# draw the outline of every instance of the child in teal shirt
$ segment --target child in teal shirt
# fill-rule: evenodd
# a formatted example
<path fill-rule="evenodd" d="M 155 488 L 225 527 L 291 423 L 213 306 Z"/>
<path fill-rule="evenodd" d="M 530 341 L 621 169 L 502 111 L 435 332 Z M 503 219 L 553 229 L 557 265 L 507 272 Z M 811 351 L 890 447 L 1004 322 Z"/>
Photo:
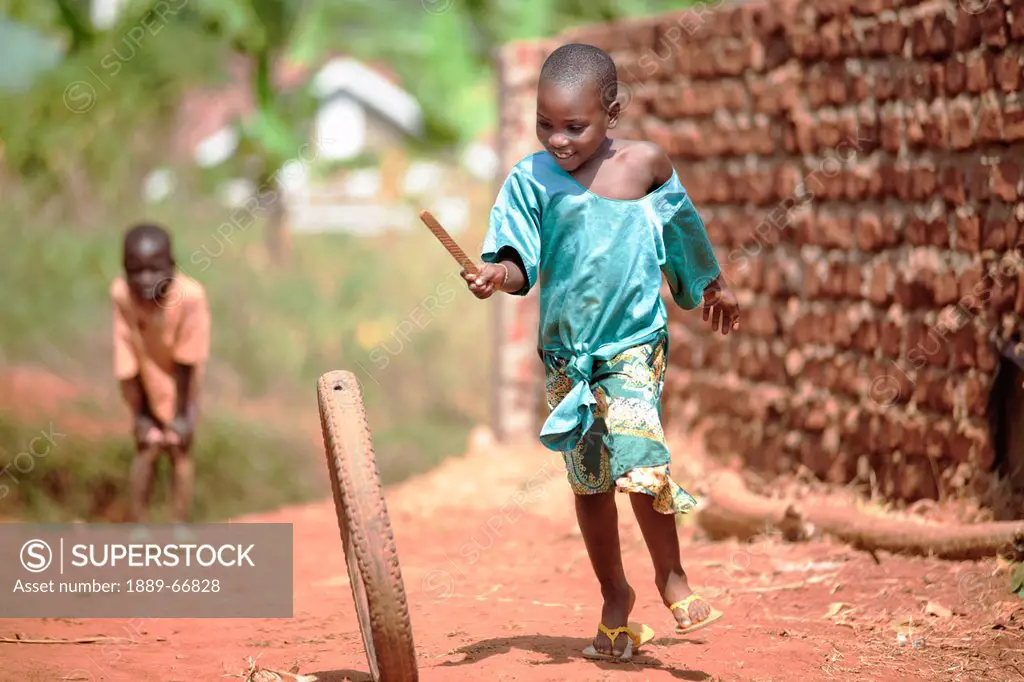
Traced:
<path fill-rule="evenodd" d="M 545 150 L 522 159 L 510 172 L 493 207 L 478 276 L 462 273 L 474 295 L 484 299 L 499 291 L 521 296 L 540 285 L 539 350 L 545 366 L 550 413 L 539 435 L 544 446 L 564 454 L 580 527 L 604 600 L 600 630 L 584 656 L 628 660 L 645 639 L 628 620 L 636 596 L 626 579 L 621 561 L 614 492 L 627 492 L 652 557 L 657 588 L 677 622 L 677 632 L 691 632 L 722 616 L 691 590 L 682 567 L 674 514 L 691 512 L 696 500 L 669 477 L 670 457 L 662 429 L 660 403 L 668 351 L 667 310 L 660 292 L 663 273 L 677 305 L 689 311 L 704 301 L 704 319 L 726 335 L 739 324 L 739 308 L 735 297 L 725 284 L 703 224 L 666 154 L 653 143 L 609 139 L 606 132 L 617 123 L 616 70 L 610 56 L 592 45 L 570 44 L 555 50 L 546 60 L 539 78 L 536 133 Z"/>

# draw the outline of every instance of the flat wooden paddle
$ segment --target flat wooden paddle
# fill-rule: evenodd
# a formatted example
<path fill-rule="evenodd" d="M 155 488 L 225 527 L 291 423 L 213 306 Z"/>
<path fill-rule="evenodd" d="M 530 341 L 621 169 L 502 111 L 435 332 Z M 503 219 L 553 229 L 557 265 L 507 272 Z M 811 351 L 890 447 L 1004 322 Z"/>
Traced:
<path fill-rule="evenodd" d="M 476 276 L 478 272 L 476 265 L 472 262 L 461 248 L 455 242 L 448 233 L 432 215 L 428 210 L 421 210 L 419 214 L 420 218 L 440 242 L 461 266 L 471 275 Z"/>

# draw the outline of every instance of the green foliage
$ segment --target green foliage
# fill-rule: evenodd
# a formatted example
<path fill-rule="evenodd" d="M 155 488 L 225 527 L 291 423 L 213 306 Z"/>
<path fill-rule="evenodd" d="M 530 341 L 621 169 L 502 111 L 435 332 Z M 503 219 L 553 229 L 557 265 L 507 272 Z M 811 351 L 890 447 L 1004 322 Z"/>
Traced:
<path fill-rule="evenodd" d="M 1024 562 L 1017 564 L 1011 576 L 1011 581 L 1010 592 L 1017 595 L 1022 600 L 1024 600 Z"/>
<path fill-rule="evenodd" d="M 0 415 L 0 468 L 8 467 L 0 489 L 0 515 L 14 514 L 27 521 L 60 523 L 75 520 L 122 520 L 128 505 L 128 473 L 134 452 L 128 434 L 95 438 L 83 437 L 57 423 L 52 424 L 53 444 L 39 441 L 34 450 L 45 455 L 37 457 L 27 454 L 30 441 L 43 431 L 51 432 L 51 425 L 27 426 Z M 205 416 L 195 447 L 196 479 L 193 520 L 198 522 L 222 520 L 240 514 L 268 510 L 325 494 L 307 443 L 257 424 L 243 423 L 222 414 Z M 169 521 L 170 464 L 166 457 L 160 462 L 158 479 L 154 488 L 152 522 Z"/>

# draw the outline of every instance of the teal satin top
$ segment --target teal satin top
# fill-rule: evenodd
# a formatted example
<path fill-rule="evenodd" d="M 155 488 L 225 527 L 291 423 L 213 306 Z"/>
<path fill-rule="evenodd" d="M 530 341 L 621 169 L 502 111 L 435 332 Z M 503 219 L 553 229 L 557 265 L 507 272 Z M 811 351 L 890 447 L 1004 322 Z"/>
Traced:
<path fill-rule="evenodd" d="M 540 288 L 539 350 L 568 360 L 567 373 L 574 383 L 572 390 L 551 413 L 541 429 L 540 441 L 554 451 L 572 451 L 592 425 L 595 400 L 590 385 L 595 362 L 609 360 L 622 351 L 655 338 L 667 325 L 667 309 L 661 295 L 662 273 L 666 277 L 675 303 L 687 311 L 700 305 L 705 287 L 721 273 L 703 222 L 675 172 L 663 186 L 637 200 L 613 200 L 591 193 L 559 166 L 545 150 L 522 159 L 508 175 L 493 206 L 482 251 L 483 262 L 494 263 L 503 247 L 515 249 L 524 264 L 528 283 L 516 295 L 525 295 L 538 283 Z"/>

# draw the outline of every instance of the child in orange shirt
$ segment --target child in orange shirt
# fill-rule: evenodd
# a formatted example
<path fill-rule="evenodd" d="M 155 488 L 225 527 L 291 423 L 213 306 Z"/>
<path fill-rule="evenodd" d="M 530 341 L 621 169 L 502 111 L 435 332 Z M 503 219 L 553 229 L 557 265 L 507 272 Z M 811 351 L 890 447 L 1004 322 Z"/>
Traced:
<path fill-rule="evenodd" d="M 190 455 L 197 413 L 198 387 L 209 352 L 210 334 L 210 316 L 205 291 L 199 283 L 178 274 L 172 252 L 170 235 L 161 226 L 139 223 L 125 234 L 123 248 L 124 277 L 119 277 L 112 283 L 114 372 L 120 383 L 122 394 L 132 414 L 136 455 L 131 468 L 130 487 L 131 500 L 130 517 L 131 522 L 144 522 L 159 457 L 166 449 L 173 463 L 173 515 L 175 522 L 185 523 L 191 502 L 195 466 Z"/>

